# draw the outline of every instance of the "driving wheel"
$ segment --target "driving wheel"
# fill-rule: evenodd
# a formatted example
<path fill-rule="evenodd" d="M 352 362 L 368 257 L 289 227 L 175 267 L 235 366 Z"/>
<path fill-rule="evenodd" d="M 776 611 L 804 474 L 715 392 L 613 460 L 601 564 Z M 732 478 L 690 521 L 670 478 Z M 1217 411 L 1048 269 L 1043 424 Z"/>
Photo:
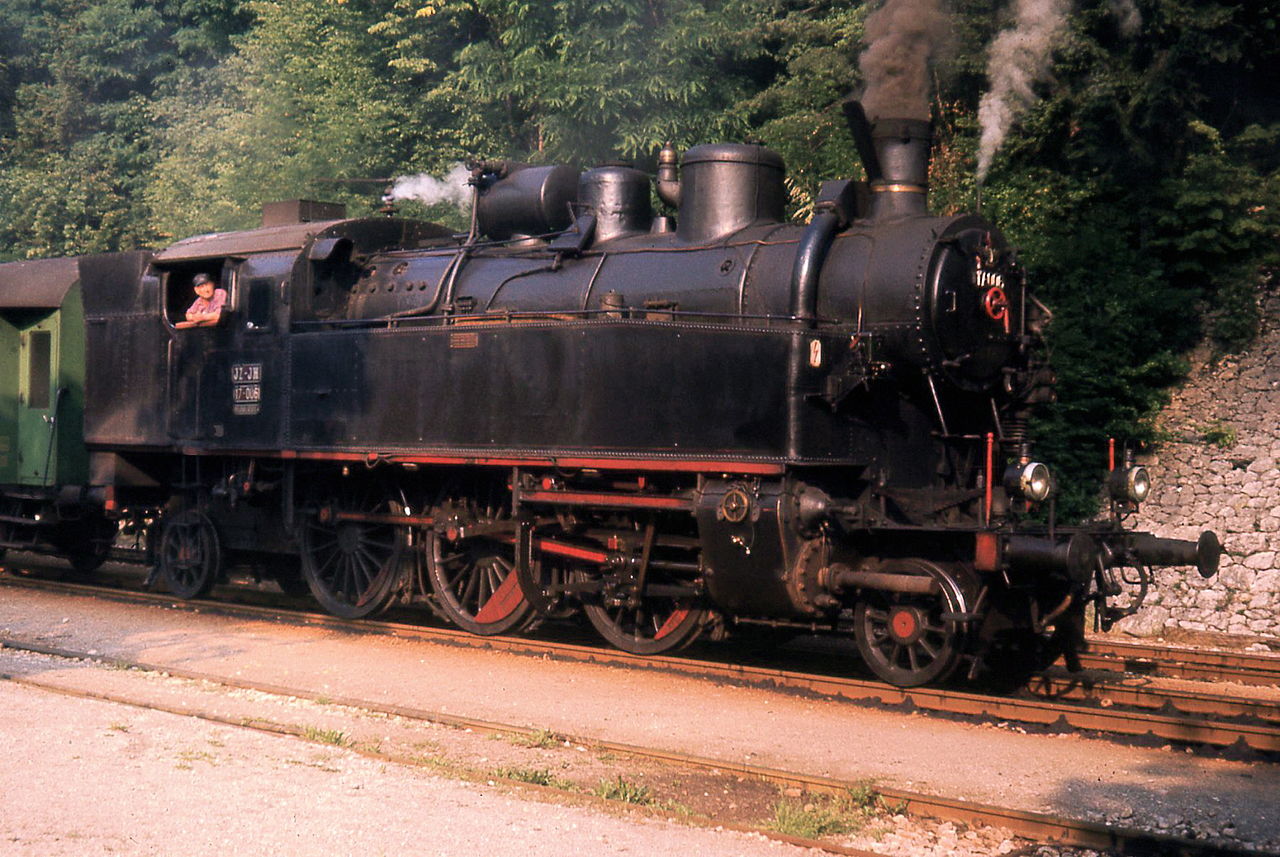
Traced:
<path fill-rule="evenodd" d="M 448 619 L 459 627 L 478 635 L 496 635 L 523 630 L 537 617 L 520 588 L 515 570 L 515 551 L 513 545 L 502 540 L 483 536 L 451 540 L 444 534 L 431 533 L 427 537 L 426 551 L 427 569 L 439 607 Z"/>
<path fill-rule="evenodd" d="M 396 501 L 370 501 L 344 495 L 319 505 L 306 513 L 301 529 L 301 557 L 303 574 L 313 596 L 331 614 L 348 619 L 364 618 L 382 612 L 394 599 L 402 582 L 402 562 L 408 529 L 391 522 L 403 511 Z"/>

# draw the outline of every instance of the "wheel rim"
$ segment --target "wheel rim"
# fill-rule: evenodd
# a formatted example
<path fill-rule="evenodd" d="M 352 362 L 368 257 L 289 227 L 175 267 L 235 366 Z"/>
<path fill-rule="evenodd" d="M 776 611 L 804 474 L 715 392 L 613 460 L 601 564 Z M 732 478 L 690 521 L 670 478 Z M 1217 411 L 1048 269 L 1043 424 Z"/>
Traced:
<path fill-rule="evenodd" d="M 614 599 L 604 593 L 600 603 L 585 602 L 583 608 L 590 622 L 605 639 L 620 649 L 635 654 L 658 654 L 675 650 L 691 643 L 703 629 L 707 615 L 705 610 L 688 600 L 649 596 L 642 597 L 637 601 Z M 621 602 L 609 604 L 610 599 Z"/>
<path fill-rule="evenodd" d="M 939 594 L 925 595 L 888 592 L 867 592 L 855 608 L 855 632 L 857 644 L 864 661 L 879 678 L 895 686 L 910 687 L 943 680 L 955 669 L 964 651 L 965 635 L 958 622 L 943 618 L 943 614 L 965 612 L 965 592 L 954 575 L 939 565 L 921 560 L 903 560 L 885 564 L 886 573 L 932 576 L 941 589 Z"/>
<path fill-rule="evenodd" d="M 393 502 L 375 504 L 363 503 L 344 498 L 320 507 L 316 513 L 307 515 L 302 528 L 302 562 L 304 575 L 313 595 L 327 611 L 344 618 L 362 618 L 385 610 L 393 600 L 400 581 L 405 533 L 401 528 L 383 522 L 340 519 L 343 512 L 363 513 L 374 516 L 398 513 L 399 505 Z"/>
<path fill-rule="evenodd" d="M 431 534 L 427 552 L 428 571 L 439 606 L 449 620 L 472 633 L 487 635 L 507 633 L 525 627 L 536 615 L 520 589 L 514 565 L 514 547 L 495 540 L 481 537 L 452 542 L 439 535 Z"/>
<path fill-rule="evenodd" d="M 186 510 L 165 523 L 161 537 L 159 560 L 163 577 L 170 592 L 179 598 L 190 599 L 206 594 L 216 581 L 221 565 L 220 546 L 216 531 L 207 516 L 197 510 Z"/>

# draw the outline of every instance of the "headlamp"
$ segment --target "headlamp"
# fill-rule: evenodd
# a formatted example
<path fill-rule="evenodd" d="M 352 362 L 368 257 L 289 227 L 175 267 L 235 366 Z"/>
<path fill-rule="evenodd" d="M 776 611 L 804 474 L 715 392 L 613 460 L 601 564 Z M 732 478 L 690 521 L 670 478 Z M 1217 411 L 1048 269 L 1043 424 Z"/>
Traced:
<path fill-rule="evenodd" d="M 1041 502 L 1047 499 L 1052 491 L 1052 480 L 1049 468 L 1044 464 L 1036 461 L 1021 465 L 1013 465 L 1006 470 L 1004 482 L 1006 490 L 1012 495 L 1036 502 Z"/>
<path fill-rule="evenodd" d="M 1138 504 L 1143 502 L 1149 496 L 1151 488 L 1151 479 L 1149 473 L 1145 467 L 1139 465 L 1120 468 L 1112 472 L 1109 477 L 1109 491 L 1113 499 L 1120 501 L 1126 501 Z"/>

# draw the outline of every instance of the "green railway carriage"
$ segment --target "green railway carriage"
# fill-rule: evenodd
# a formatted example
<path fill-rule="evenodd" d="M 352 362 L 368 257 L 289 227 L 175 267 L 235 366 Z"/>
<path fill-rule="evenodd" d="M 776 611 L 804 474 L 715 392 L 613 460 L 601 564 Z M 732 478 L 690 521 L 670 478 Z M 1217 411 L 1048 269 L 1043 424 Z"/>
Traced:
<path fill-rule="evenodd" d="M 77 259 L 63 258 L 0 265 L 0 390 L 0 484 L 26 486 L 35 490 L 67 483 L 83 483 L 87 475 L 87 457 L 83 442 L 84 373 L 84 316 Z"/>
<path fill-rule="evenodd" d="M 84 442 L 85 324 L 78 258 L 59 258 L 0 264 L 0 516 L 0 548 L 59 547 L 79 569 L 94 566 L 104 557 L 113 527 L 81 500 L 88 480 L 88 455 Z"/>

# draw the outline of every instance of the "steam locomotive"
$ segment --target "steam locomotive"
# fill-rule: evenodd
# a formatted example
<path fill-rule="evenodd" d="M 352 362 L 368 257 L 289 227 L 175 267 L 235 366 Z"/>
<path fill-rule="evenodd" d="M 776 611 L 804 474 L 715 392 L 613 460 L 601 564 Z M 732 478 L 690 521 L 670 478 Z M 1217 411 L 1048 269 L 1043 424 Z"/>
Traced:
<path fill-rule="evenodd" d="M 263 228 L 193 237 L 160 249 L 0 266 L 10 412 L 0 424 L 3 547 L 54 550 L 86 572 L 106 557 L 118 529 L 146 531 L 154 570 L 178 597 L 201 596 L 233 566 L 255 566 L 345 618 L 370 617 L 394 603 L 422 603 L 474 634 L 515 633 L 546 617 L 582 613 L 607 641 L 632 653 L 659 653 L 753 625 L 852 636 L 869 669 L 902 687 L 1044 663 L 1083 646 L 1087 607 L 1102 627 L 1140 608 L 1155 565 L 1190 565 L 1214 575 L 1221 547 L 1209 531 L 1196 544 L 1123 530 L 1119 522 L 1150 490 L 1144 468 L 1115 462 L 1107 484 L 1113 516 L 1088 526 L 1062 527 L 1053 519 L 1053 475 L 1033 458 L 1026 427 L 1033 406 L 1053 399 L 1053 373 L 1038 355 L 1049 312 L 1034 298 L 1002 233 L 979 215 L 936 217 L 926 211 L 929 127 L 918 120 L 868 117 L 854 100 L 844 105 L 868 180 L 825 182 L 808 223 L 785 222 L 784 162 L 763 145 L 719 144 L 661 151 L 656 178 L 622 165 L 586 170 L 491 161 L 474 165 L 472 227 L 466 234 L 393 216 L 349 220 L 317 203 L 267 206 Z M 228 296 L 217 325 L 181 324 L 196 275 L 208 275 Z M 654 195 L 677 214 L 655 215 Z"/>

